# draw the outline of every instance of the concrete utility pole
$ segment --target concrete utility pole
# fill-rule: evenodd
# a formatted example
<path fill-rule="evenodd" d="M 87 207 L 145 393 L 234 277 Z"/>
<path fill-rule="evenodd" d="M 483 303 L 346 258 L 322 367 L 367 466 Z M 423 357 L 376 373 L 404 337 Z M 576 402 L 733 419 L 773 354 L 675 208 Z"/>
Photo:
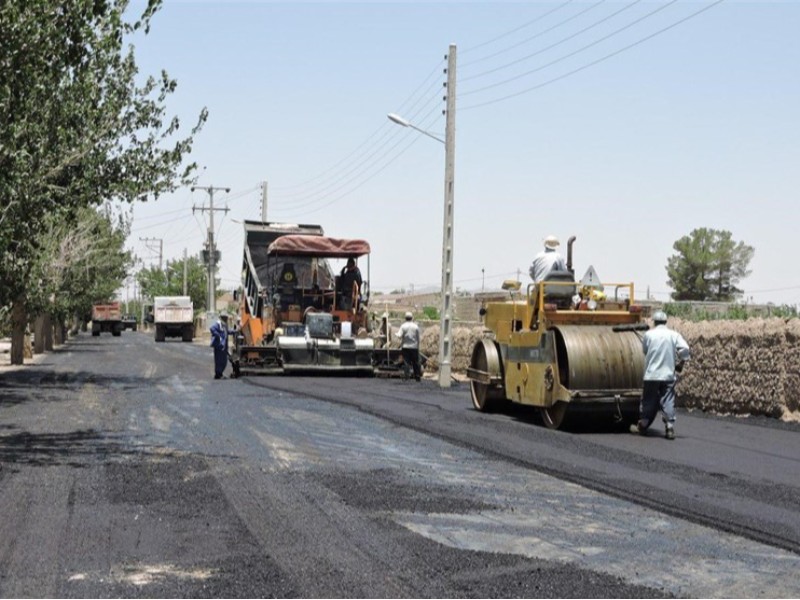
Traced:
<path fill-rule="evenodd" d="M 442 272 L 442 306 L 440 327 L 439 370 L 439 387 L 450 387 L 451 379 L 452 334 L 451 329 L 453 279 L 452 274 L 453 267 L 454 183 L 456 86 L 456 44 L 450 44 L 447 59 L 446 107 L 445 154 L 445 188 Z"/>
<path fill-rule="evenodd" d="M 159 242 L 159 248 L 158 252 L 159 258 L 159 270 L 163 269 L 162 268 L 163 248 L 163 238 L 145 238 L 139 237 L 139 241 L 144 241 L 146 246 L 148 250 L 152 250 L 147 244 L 147 242 L 155 241 Z"/>
<path fill-rule="evenodd" d="M 187 248 L 184 249 L 183 258 L 183 295 L 186 296 L 188 295 L 188 269 Z"/>
<path fill-rule="evenodd" d="M 195 186 L 190 188 L 192 192 L 197 189 L 206 191 L 209 195 L 209 207 L 197 207 L 193 206 L 193 214 L 195 210 L 204 211 L 208 211 L 210 215 L 207 244 L 208 254 L 207 269 L 208 267 L 208 312 L 216 312 L 216 284 L 215 280 L 216 270 L 216 247 L 214 237 L 214 211 L 228 212 L 229 208 L 214 208 L 214 191 L 224 191 L 230 194 L 230 188 L 226 188 L 210 186 Z"/>
<path fill-rule="evenodd" d="M 263 180 L 262 185 L 262 210 L 261 219 L 263 223 L 267 223 L 267 202 L 268 182 Z"/>

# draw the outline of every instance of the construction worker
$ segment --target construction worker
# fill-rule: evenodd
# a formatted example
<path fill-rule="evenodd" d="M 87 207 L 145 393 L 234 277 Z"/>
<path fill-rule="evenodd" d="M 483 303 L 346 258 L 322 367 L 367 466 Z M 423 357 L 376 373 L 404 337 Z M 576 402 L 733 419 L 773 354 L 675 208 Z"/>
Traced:
<path fill-rule="evenodd" d="M 631 432 L 643 435 L 654 420 L 660 406 L 665 424 L 665 437 L 670 440 L 675 439 L 675 394 L 676 374 L 681 372 L 685 362 L 690 359 L 690 349 L 684 338 L 677 332 L 666 327 L 667 314 L 659 309 L 653 316 L 654 327 L 646 332 L 642 338 L 642 344 L 645 355 L 645 368 L 639 421 L 631 426 Z"/>
<path fill-rule="evenodd" d="M 567 271 L 565 260 L 556 250 L 560 244 L 559 240 L 555 236 L 551 235 L 544 239 L 544 250 L 535 256 L 529 272 L 534 283 L 538 283 L 544 280 L 552 271 Z"/>
<path fill-rule="evenodd" d="M 413 316 L 411 312 L 405 312 L 405 321 L 401 326 L 398 332 L 398 336 L 401 340 L 401 348 L 403 359 L 403 366 L 405 378 L 409 378 L 409 368 L 413 369 L 413 375 L 415 380 L 419 382 L 421 378 L 421 371 L 419 357 L 420 331 L 418 326 L 413 320 Z"/>
<path fill-rule="evenodd" d="M 353 304 L 354 288 L 357 284 L 357 290 L 355 293 L 356 298 L 360 297 L 362 281 L 362 275 L 353 257 L 347 259 L 347 263 L 340 273 L 339 282 L 341 293 L 341 299 L 340 308 L 344 310 L 351 310 L 356 307 Z"/>
<path fill-rule="evenodd" d="M 223 379 L 224 373 L 228 360 L 228 314 L 219 314 L 217 321 L 210 327 L 211 337 L 211 346 L 214 351 L 214 362 L 215 372 L 214 379 Z"/>

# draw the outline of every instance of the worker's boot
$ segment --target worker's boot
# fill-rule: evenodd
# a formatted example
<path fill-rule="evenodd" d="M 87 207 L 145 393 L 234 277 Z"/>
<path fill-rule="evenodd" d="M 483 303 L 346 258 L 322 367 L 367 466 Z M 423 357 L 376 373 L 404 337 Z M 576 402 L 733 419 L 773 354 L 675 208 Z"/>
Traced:
<path fill-rule="evenodd" d="M 645 435 L 645 429 L 641 426 L 640 422 L 636 421 L 638 422 L 631 424 L 629 429 L 630 433 L 640 435 Z"/>
<path fill-rule="evenodd" d="M 674 440 L 675 438 L 675 434 L 674 427 L 668 424 L 665 429 L 665 438 L 668 440 Z"/>

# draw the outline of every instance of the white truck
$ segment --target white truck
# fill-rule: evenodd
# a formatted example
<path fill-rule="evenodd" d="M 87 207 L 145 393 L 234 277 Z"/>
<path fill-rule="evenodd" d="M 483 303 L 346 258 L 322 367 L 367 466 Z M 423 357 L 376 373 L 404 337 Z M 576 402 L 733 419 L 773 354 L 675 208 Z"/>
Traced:
<path fill-rule="evenodd" d="M 155 329 L 155 342 L 163 342 L 168 337 L 182 337 L 183 342 L 192 342 L 194 335 L 194 313 L 193 304 L 189 296 L 172 296 L 170 297 L 155 297 L 153 308 L 153 321 Z"/>

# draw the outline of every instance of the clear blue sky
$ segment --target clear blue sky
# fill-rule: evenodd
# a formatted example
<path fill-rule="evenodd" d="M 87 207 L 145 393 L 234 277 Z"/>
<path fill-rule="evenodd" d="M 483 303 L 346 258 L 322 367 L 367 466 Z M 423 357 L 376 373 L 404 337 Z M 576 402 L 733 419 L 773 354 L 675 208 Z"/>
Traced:
<path fill-rule="evenodd" d="M 443 136 L 444 57 L 451 42 L 458 46 L 455 172 L 454 282 L 467 290 L 494 289 L 521 269 L 523 282 L 545 235 L 576 236 L 575 265 L 579 276 L 592 264 L 603 281 L 634 281 L 638 295 L 668 299 L 665 266 L 675 240 L 701 226 L 726 230 L 755 249 L 751 275 L 740 284 L 755 302 L 800 303 L 800 274 L 796 267 L 800 185 L 800 2 L 681 0 L 517 2 L 299 2 L 166 0 L 148 35 L 134 40 L 142 74 L 157 74 L 163 67 L 179 84 L 167 107 L 188 127 L 205 105 L 210 119 L 198 137 L 191 157 L 203 167 L 198 185 L 231 187 L 231 194 L 216 194 L 215 204 L 231 210 L 216 216 L 223 288 L 238 285 L 242 256 L 241 219 L 260 219 L 261 180 L 269 181 L 269 220 L 322 224 L 329 236 L 366 238 L 372 245 L 370 272 L 373 290 L 440 286 L 444 175 L 444 145 L 388 121 L 386 113 L 397 112 L 424 129 Z M 163 238 L 165 259 L 199 252 L 205 239 L 205 216 L 190 209 L 207 203 L 207 193 L 187 190 L 135 207 L 131 249 L 150 262 L 156 256 L 139 237 Z"/>

